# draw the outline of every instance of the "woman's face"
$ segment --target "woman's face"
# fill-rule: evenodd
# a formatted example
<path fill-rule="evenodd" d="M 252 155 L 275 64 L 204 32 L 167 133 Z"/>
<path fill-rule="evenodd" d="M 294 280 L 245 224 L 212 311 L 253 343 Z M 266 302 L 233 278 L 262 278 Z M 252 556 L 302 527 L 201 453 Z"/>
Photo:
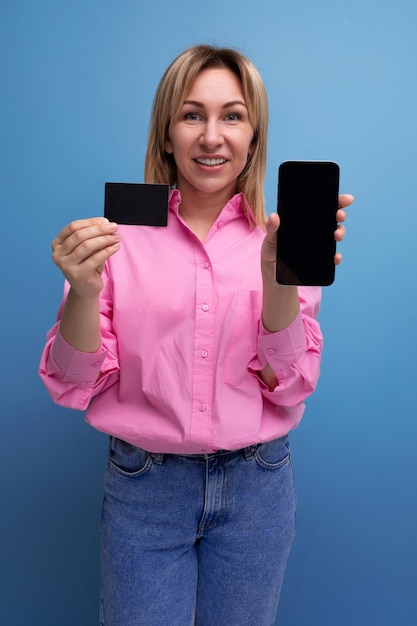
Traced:
<path fill-rule="evenodd" d="M 235 194 L 237 177 L 244 168 L 251 151 L 254 130 L 249 120 L 248 113 L 240 82 L 236 75 L 227 68 L 205 69 L 198 75 L 169 131 L 169 137 L 165 145 L 166 151 L 173 154 L 177 168 L 177 185 L 183 196 L 187 193 L 203 195 L 214 194 L 225 203 Z"/>

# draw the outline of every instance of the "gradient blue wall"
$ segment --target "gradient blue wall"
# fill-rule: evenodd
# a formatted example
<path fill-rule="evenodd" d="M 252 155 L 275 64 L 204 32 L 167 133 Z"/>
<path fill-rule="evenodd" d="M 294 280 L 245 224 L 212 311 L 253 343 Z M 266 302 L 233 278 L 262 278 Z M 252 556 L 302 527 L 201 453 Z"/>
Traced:
<path fill-rule="evenodd" d="M 1 390 L 1 547 L 0 616 L 6 626 L 90 626 L 97 623 L 98 582 L 97 531 L 101 500 L 101 479 L 106 457 L 107 439 L 84 424 L 82 415 L 54 406 L 36 375 L 37 366 L 46 331 L 53 324 L 61 293 L 62 279 L 50 259 L 50 241 L 68 220 L 102 213 L 103 183 L 107 180 L 141 181 L 149 112 L 154 89 L 168 62 L 185 47 L 202 42 L 236 46 L 251 57 L 262 71 L 270 96 L 271 116 L 267 194 L 269 210 L 275 209 L 277 165 L 287 158 L 331 158 L 341 163 L 341 189 L 357 195 L 349 216 L 349 234 L 342 246 L 344 261 L 334 286 L 325 290 L 321 316 L 326 342 L 321 382 L 292 441 L 298 489 L 298 534 L 288 569 L 278 621 L 281 626 L 410 626 L 417 623 L 417 528 L 416 293 L 416 250 L 417 40 L 415 34 L 417 6 L 414 0 L 340 0 L 259 0 L 247 3 L 125 0 L 22 1 L 2 0 L 0 7 L 1 82 L 0 202 L 2 219 L 1 326 L 3 334 Z"/>

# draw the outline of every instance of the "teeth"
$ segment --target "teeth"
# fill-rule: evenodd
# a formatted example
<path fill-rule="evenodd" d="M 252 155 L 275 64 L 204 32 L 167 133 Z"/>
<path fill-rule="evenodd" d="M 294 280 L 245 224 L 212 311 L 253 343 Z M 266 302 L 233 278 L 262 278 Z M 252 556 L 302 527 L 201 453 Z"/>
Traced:
<path fill-rule="evenodd" d="M 205 159 L 201 158 L 202 159 L 195 159 L 197 163 L 207 166 L 214 166 L 222 164 L 226 162 L 226 159 L 218 158 L 209 159 Z"/>

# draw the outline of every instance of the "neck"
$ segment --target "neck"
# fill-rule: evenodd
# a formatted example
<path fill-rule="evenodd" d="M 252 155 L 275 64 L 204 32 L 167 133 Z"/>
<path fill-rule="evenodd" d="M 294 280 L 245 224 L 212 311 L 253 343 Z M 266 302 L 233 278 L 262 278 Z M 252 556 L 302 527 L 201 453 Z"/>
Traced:
<path fill-rule="evenodd" d="M 182 201 L 178 211 L 188 226 L 199 239 L 204 242 L 212 226 L 221 212 L 223 205 L 215 207 L 211 205 L 208 207 L 184 204 Z"/>
<path fill-rule="evenodd" d="M 193 190 L 193 193 L 188 193 L 186 187 L 181 186 L 180 190 L 181 194 L 181 204 L 179 210 L 180 214 L 189 227 L 200 240 L 204 241 L 211 227 L 219 215 L 224 207 L 234 194 L 234 190 L 219 194 L 200 192 Z"/>

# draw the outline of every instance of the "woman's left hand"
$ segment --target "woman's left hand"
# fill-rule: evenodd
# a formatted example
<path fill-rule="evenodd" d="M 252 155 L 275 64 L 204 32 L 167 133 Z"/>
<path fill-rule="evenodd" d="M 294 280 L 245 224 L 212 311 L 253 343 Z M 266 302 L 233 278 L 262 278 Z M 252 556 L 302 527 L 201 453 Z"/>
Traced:
<path fill-rule="evenodd" d="M 269 216 L 266 227 L 266 236 L 262 248 L 261 258 L 265 269 L 268 267 L 272 269 L 275 264 L 276 256 L 276 237 L 279 226 L 279 217 L 275 212 Z M 343 223 L 346 219 L 346 213 L 344 209 L 351 205 L 354 201 L 354 196 L 349 194 L 339 194 L 338 209 L 336 215 L 337 227 L 334 234 L 336 242 L 342 242 L 346 233 L 346 229 Z M 342 258 L 341 252 L 336 252 L 334 259 L 335 265 L 340 265 Z"/>
<path fill-rule="evenodd" d="M 345 235 L 346 231 L 345 227 L 343 223 L 346 219 L 346 213 L 344 209 L 349 206 L 354 202 L 354 197 L 349 194 L 340 194 L 339 197 L 338 210 L 336 214 L 336 218 L 338 225 L 335 232 L 335 238 L 336 242 L 341 242 Z M 334 260 L 336 265 L 341 264 L 342 256 L 340 252 L 336 252 Z"/>

